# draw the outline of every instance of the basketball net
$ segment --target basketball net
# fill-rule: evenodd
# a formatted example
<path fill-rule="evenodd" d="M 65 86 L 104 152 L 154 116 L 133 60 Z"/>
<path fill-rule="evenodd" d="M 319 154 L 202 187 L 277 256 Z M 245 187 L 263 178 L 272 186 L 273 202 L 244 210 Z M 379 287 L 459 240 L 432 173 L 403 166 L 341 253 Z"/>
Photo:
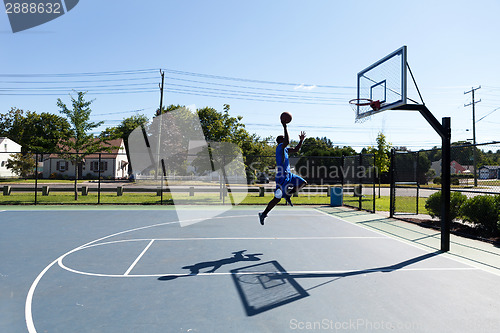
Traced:
<path fill-rule="evenodd" d="M 349 101 L 349 103 L 355 113 L 355 123 L 362 123 L 370 119 L 372 114 L 373 114 L 380 109 L 381 104 L 379 100 L 374 101 L 370 99 L 353 99 Z"/>

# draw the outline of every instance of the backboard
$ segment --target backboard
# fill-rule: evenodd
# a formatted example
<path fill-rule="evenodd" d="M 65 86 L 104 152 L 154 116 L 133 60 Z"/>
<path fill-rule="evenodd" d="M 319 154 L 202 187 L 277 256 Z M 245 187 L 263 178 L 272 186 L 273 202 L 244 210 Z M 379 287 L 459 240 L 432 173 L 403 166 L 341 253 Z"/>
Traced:
<path fill-rule="evenodd" d="M 369 108 L 358 106 L 355 108 L 356 116 L 356 121 L 377 113 L 407 104 L 407 47 L 403 46 L 365 69 L 359 72 L 357 76 L 357 100 L 371 100 L 380 102 L 380 108 Z"/>

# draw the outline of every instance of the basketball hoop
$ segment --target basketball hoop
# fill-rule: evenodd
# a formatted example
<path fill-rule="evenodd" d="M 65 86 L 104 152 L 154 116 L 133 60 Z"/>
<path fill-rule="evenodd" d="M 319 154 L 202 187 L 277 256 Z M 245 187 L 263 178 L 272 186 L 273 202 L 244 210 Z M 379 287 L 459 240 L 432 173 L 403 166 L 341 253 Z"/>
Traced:
<path fill-rule="evenodd" d="M 356 122 L 363 122 L 370 119 L 371 115 L 375 113 L 380 110 L 381 104 L 380 100 L 373 100 L 365 98 L 357 98 L 349 101 L 349 105 L 350 104 L 356 116 Z"/>
<path fill-rule="evenodd" d="M 374 100 L 362 98 L 357 98 L 349 101 L 349 102 L 356 113 L 357 112 L 362 113 L 372 111 L 377 111 L 380 109 L 381 103 L 379 100 Z"/>

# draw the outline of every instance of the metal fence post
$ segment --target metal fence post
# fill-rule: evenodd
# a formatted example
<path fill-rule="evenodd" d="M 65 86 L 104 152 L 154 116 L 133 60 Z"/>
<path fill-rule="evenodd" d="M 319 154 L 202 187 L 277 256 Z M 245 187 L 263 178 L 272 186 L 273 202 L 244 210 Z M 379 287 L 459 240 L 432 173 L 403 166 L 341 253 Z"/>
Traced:
<path fill-rule="evenodd" d="M 376 211 L 376 182 L 378 170 L 377 171 L 376 160 L 376 156 L 377 155 L 373 154 L 373 177 L 372 181 L 373 185 L 373 213 L 377 212 Z"/>
<path fill-rule="evenodd" d="M 419 164 L 420 157 L 420 152 L 416 152 L 416 178 L 415 176 L 416 180 L 416 213 L 418 216 L 419 212 L 419 196 L 420 178 L 420 162 Z"/>
<path fill-rule="evenodd" d="M 394 208 L 395 192 L 395 166 L 396 168 L 395 161 L 395 149 L 393 148 L 391 149 L 390 170 L 390 218 L 394 217 L 394 213 L 395 207 Z"/>
<path fill-rule="evenodd" d="M 342 189 L 344 186 L 344 174 L 345 164 L 345 160 L 344 153 L 342 153 L 341 158 L 341 171 L 340 175 L 341 177 L 341 181 Z"/>
<path fill-rule="evenodd" d="M 101 153 L 99 153 L 98 164 L 98 204 L 100 204 L 101 186 Z"/>
<path fill-rule="evenodd" d="M 38 175 L 38 152 L 36 152 L 35 155 L 35 200 L 34 204 L 37 205 L 37 193 Z"/>

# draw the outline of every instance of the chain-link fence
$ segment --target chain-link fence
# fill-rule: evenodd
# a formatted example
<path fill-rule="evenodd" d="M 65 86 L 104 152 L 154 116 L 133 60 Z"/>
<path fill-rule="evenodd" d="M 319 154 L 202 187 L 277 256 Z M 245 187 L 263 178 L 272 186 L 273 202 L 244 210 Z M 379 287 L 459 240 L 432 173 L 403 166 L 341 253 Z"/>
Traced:
<path fill-rule="evenodd" d="M 257 204 L 265 204 L 273 194 L 276 162 L 274 156 L 242 156 L 240 160 L 230 156 L 211 156 L 210 163 L 200 161 L 197 155 L 187 156 L 184 163 L 174 170 L 170 168 L 168 163 L 160 163 L 140 171 L 134 169 L 125 152 L 111 153 L 96 153 L 84 156 L 80 154 L 0 152 L 0 185 L 2 192 L 0 196 L 0 204 L 172 204 L 175 199 L 183 203 L 209 204 L 232 203 L 235 196 L 248 196 L 240 203 Z M 330 186 L 342 186 L 344 190 L 344 203 L 349 206 L 370 211 L 375 211 L 375 170 L 373 154 L 341 157 L 321 156 L 290 157 L 291 171 L 305 178 L 309 185 L 298 194 L 301 199 L 293 199 L 300 204 L 330 204 Z M 220 168 L 222 164 L 227 166 Z"/>
<path fill-rule="evenodd" d="M 429 212 L 425 205 L 430 197 L 441 189 L 441 176 L 442 170 L 441 149 L 436 148 L 417 152 L 394 152 L 391 169 L 392 182 L 391 193 L 391 215 L 403 214 L 423 214 L 428 215 L 436 212 Z M 451 161 L 450 165 L 451 181 L 451 192 L 463 195 L 465 199 L 483 195 L 491 196 L 500 194 L 500 142 L 487 143 L 474 145 L 470 144 L 452 145 L 451 150 Z M 428 207 L 433 206 L 428 203 Z"/>

